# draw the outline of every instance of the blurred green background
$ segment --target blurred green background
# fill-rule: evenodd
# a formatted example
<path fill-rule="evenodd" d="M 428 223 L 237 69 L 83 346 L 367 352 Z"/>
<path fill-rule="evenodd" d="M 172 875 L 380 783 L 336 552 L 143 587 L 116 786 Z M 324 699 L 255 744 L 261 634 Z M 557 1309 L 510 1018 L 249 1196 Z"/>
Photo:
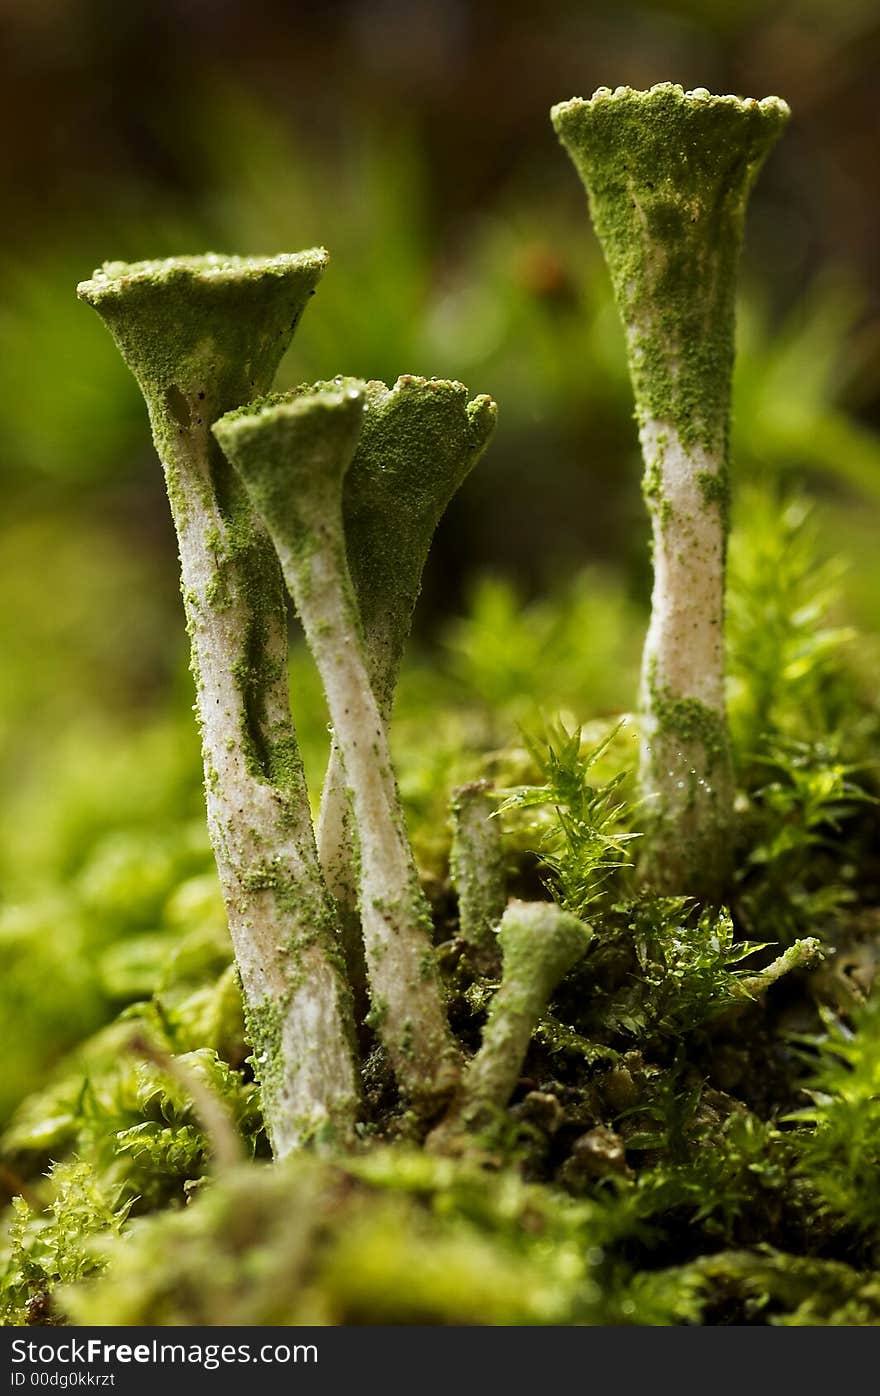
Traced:
<path fill-rule="evenodd" d="M 816 500 L 820 547 L 848 559 L 839 611 L 872 638 L 880 628 L 880 283 L 877 278 L 880 6 L 867 0 L 699 0 L 542 4 L 505 0 L 344 0 L 296 5 L 278 0 L 5 0 L 0 9 L 5 66 L 0 95 L 4 212 L 0 238 L 0 596 L 0 935 L 5 971 L 4 1003 L 17 1044 L 0 1095 L 0 1117 L 57 1053 L 150 986 L 150 936 L 173 934 L 180 882 L 208 869 L 173 535 L 141 400 L 99 320 L 74 298 L 74 285 L 102 261 L 201 251 L 272 252 L 326 244 L 333 260 L 281 372 L 284 384 L 345 372 L 392 381 L 401 372 L 457 377 L 500 401 L 498 438 L 441 525 L 415 629 L 422 665 L 405 680 L 401 724 L 416 752 L 428 685 L 486 720 L 477 740 L 504 739 L 529 713 L 563 705 L 578 721 L 631 705 L 650 576 L 637 447 L 621 337 L 581 187 L 547 120 L 551 103 L 607 85 L 661 82 L 789 99 L 795 119 L 762 175 L 751 206 L 743 271 L 733 451 L 736 492 L 748 482 L 773 499 L 797 480 Z M 327 722 L 307 659 L 294 649 L 294 703 L 310 770 L 319 779 Z M 410 803 L 443 768 L 436 738 L 402 772 Z M 110 952 L 121 936 L 143 951 L 123 962 Z"/>

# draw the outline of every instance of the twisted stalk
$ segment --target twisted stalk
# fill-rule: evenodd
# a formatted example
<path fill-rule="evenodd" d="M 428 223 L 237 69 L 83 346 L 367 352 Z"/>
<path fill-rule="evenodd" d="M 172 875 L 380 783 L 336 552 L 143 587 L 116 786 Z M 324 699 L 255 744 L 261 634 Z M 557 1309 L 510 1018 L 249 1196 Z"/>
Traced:
<path fill-rule="evenodd" d="M 354 1126 L 358 1091 L 353 1053 L 350 998 L 341 969 L 331 905 L 320 870 L 299 752 L 290 713 L 287 673 L 286 605 L 277 558 L 239 480 L 209 432 L 214 418 L 266 390 L 327 260 L 322 249 L 266 260 L 206 256 L 133 264 L 110 263 L 78 287 L 78 295 L 100 313 L 142 390 L 164 471 L 177 537 L 201 735 L 209 827 L 244 997 L 248 1029 L 272 1149 L 279 1157 L 313 1137 L 344 1139 Z"/>
<path fill-rule="evenodd" d="M 552 120 L 586 187 L 594 225 L 605 255 L 625 333 L 645 470 L 643 490 L 652 521 L 654 570 L 652 613 L 642 668 L 643 740 L 640 775 L 653 826 L 645 843 L 645 874 L 660 891 L 718 898 L 730 877 L 733 789 L 724 694 L 723 612 L 729 488 L 728 455 L 731 379 L 734 354 L 734 299 L 746 204 L 755 176 L 790 115 L 786 104 L 772 96 L 760 102 L 664 84 L 645 91 L 599 89 L 591 100 L 574 99 L 553 108 Z"/>

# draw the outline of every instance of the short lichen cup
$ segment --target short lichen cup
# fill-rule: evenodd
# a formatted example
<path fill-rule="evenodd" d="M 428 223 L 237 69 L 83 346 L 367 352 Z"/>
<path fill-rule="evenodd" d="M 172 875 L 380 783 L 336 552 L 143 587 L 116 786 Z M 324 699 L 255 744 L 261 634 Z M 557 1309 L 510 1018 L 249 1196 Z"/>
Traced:
<path fill-rule="evenodd" d="M 370 677 L 384 725 L 390 721 L 399 670 L 421 585 L 422 575 L 436 529 L 448 505 L 486 449 L 496 428 L 497 404 L 485 394 L 470 400 L 467 388 L 460 382 L 403 375 L 390 388 L 378 380 L 362 384 L 364 411 L 359 440 L 343 484 L 343 511 L 348 563 L 362 625 Z M 318 846 L 325 878 L 337 904 L 356 1000 L 362 997 L 363 972 L 357 960 L 360 941 L 356 880 L 357 840 L 350 818 L 338 744 L 334 742 L 326 775 L 318 823 Z"/>
<path fill-rule="evenodd" d="M 142 390 L 165 475 L 177 536 L 201 732 L 209 826 L 240 976 L 269 1137 L 278 1156 L 312 1138 L 344 1139 L 353 1128 L 357 1103 L 350 998 L 340 965 L 332 907 L 321 875 L 304 778 L 291 718 L 288 693 L 286 604 L 278 559 L 239 479 L 209 431 L 216 417 L 266 391 L 326 262 L 326 252 L 315 250 L 263 259 L 207 255 L 133 264 L 108 263 L 77 291 L 103 318 Z"/>
<path fill-rule="evenodd" d="M 644 492 L 653 526 L 654 584 L 651 621 L 644 654 L 642 783 L 652 830 L 645 842 L 644 868 L 649 880 L 661 890 L 714 897 L 722 894 L 730 873 L 732 785 L 724 695 L 723 616 L 729 484 L 728 451 L 736 283 L 747 196 L 762 163 L 789 118 L 787 105 L 773 96 L 757 102 L 664 84 L 645 91 L 599 89 L 590 101 L 575 99 L 552 109 L 554 127 L 586 186 L 593 222 L 607 260 L 625 333 L 645 469 Z"/>
<path fill-rule="evenodd" d="M 399 670 L 434 533 L 448 505 L 484 453 L 496 428 L 497 406 L 485 393 L 470 400 L 468 390 L 461 382 L 402 375 L 391 388 L 376 380 L 364 384 L 365 412 L 359 443 L 345 480 L 343 506 L 349 563 L 363 624 L 374 688 L 386 721 L 390 715 Z"/>

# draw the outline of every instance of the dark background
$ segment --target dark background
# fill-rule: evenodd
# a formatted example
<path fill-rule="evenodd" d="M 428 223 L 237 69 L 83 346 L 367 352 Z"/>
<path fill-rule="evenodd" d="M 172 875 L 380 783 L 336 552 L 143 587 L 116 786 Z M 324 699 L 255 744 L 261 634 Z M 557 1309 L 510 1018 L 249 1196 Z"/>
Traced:
<path fill-rule="evenodd" d="M 424 640 L 465 604 L 470 577 L 484 570 L 511 576 L 524 599 L 551 592 L 584 566 L 608 569 L 640 605 L 650 585 L 638 460 L 621 339 L 580 185 L 547 120 L 551 103 L 607 85 L 664 81 L 789 100 L 795 118 L 758 182 L 750 213 L 744 263 L 734 447 L 737 479 L 804 480 L 821 505 L 828 543 L 855 558 L 849 601 L 861 621 L 875 618 L 877 509 L 880 498 L 880 321 L 878 317 L 880 8 L 863 0 L 798 0 L 772 5 L 736 0 L 528 4 L 510 0 L 293 4 L 274 0 L 32 0 L 0 6 L 3 45 L 0 269 L 0 469 L 5 500 L 0 578 L 7 601 L 3 633 L 6 737 L 26 713 L 72 713 L 94 702 L 139 709 L 183 681 L 173 536 L 141 402 L 98 319 L 74 299 L 74 284 L 101 261 L 206 250 L 272 252 L 325 243 L 334 259 L 283 369 L 283 383 L 343 372 L 392 380 L 400 371 L 454 376 L 500 400 L 497 442 L 449 513 L 429 568 L 418 629 Z"/>

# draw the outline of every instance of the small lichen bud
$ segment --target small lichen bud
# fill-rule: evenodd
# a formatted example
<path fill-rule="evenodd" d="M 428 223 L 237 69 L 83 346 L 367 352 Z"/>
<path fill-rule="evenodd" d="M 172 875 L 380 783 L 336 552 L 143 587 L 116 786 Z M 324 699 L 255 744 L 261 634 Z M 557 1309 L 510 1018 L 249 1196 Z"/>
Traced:
<path fill-rule="evenodd" d="M 497 934 L 504 958 L 501 984 L 492 1001 L 480 1049 L 468 1065 L 459 1092 L 446 1118 L 430 1137 L 430 1146 L 438 1151 L 459 1149 L 466 1134 L 481 1130 L 506 1105 L 516 1085 L 534 1029 L 562 978 L 584 956 L 593 936 L 588 924 L 552 903 L 510 901 Z"/>

